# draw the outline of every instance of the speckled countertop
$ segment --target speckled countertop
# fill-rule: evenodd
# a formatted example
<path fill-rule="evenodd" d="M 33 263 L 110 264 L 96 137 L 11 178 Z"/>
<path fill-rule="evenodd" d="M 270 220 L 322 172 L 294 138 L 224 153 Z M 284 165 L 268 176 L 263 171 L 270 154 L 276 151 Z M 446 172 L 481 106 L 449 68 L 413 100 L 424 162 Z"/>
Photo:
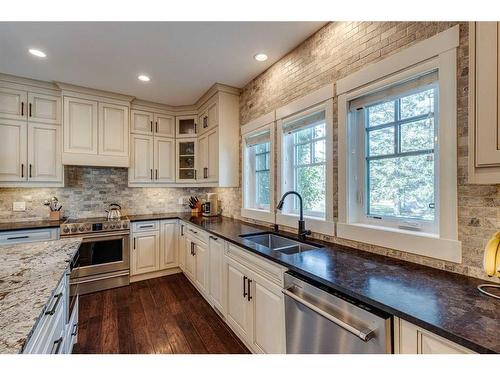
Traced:
<path fill-rule="evenodd" d="M 0 353 L 19 353 L 30 336 L 39 318 L 44 312 L 47 305 L 59 282 L 64 275 L 69 263 L 81 244 L 81 238 L 73 238 L 22 244 L 4 245 L 0 246 Z"/>

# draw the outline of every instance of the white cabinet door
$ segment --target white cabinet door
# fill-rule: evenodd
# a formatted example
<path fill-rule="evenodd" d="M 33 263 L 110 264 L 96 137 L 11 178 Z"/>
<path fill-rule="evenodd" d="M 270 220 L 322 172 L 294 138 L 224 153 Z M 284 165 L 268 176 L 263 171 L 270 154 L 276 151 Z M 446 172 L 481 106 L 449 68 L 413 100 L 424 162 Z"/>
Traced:
<path fill-rule="evenodd" d="M 271 354 L 284 354 L 286 350 L 285 331 L 284 297 L 280 287 L 273 283 L 254 273 L 250 275 L 251 283 L 250 291 L 253 304 L 253 346 L 256 352 Z"/>
<path fill-rule="evenodd" d="M 201 176 L 197 176 L 197 174 L 198 152 L 197 139 L 176 139 L 176 182 L 194 183 Z"/>
<path fill-rule="evenodd" d="M 208 169 L 208 139 L 206 135 L 203 135 L 198 138 L 197 147 L 197 177 L 201 182 L 206 182 Z"/>
<path fill-rule="evenodd" d="M 131 275 L 136 275 L 156 271 L 159 269 L 159 232 L 143 232 L 141 233 L 134 234 L 133 238 L 131 262 Z"/>
<path fill-rule="evenodd" d="M 22 181 L 26 181 L 28 173 L 27 168 L 27 126 L 26 121 L 0 120 L 0 181 L 7 181 L 11 182 Z"/>
<path fill-rule="evenodd" d="M 62 181 L 62 169 L 63 169 L 61 157 L 61 127 L 56 125 L 37 123 L 30 123 L 28 127 L 28 180 L 31 181 L 43 182 Z"/>
<path fill-rule="evenodd" d="M 242 266 L 230 259 L 226 257 L 226 266 L 227 282 L 226 286 L 227 290 L 227 311 L 226 318 L 228 323 L 239 336 L 242 339 L 248 343 L 252 343 L 252 305 L 248 300 L 248 296 L 244 293 L 247 289 L 247 278 L 246 274 L 247 270 Z"/>
<path fill-rule="evenodd" d="M 159 114 L 155 113 L 154 115 L 155 129 L 155 134 L 160 136 L 171 137 L 175 137 L 175 117 L 163 114 Z"/>
<path fill-rule="evenodd" d="M 223 266 L 224 258 L 224 245 L 225 243 L 221 238 L 210 236 L 209 239 L 209 292 L 210 298 L 215 307 L 222 313 L 225 314 L 225 299 L 224 293 L 225 289 L 224 264 Z"/>
<path fill-rule="evenodd" d="M 208 269 L 209 253 L 208 248 L 206 244 L 202 242 L 196 241 L 194 246 L 195 258 L 195 282 L 198 287 L 202 293 L 208 296 Z"/>
<path fill-rule="evenodd" d="M 210 182 L 214 182 L 218 181 L 219 165 L 219 150 L 218 133 L 218 129 L 216 128 L 207 133 L 207 151 L 206 158 L 207 170 L 206 174 L 207 178 L 206 180 Z"/>
<path fill-rule="evenodd" d="M 49 124 L 61 124 L 61 98 L 58 96 L 28 92 L 28 118 L 30 122 L 41 122 Z"/>
<path fill-rule="evenodd" d="M 131 133 L 138 134 L 153 135 L 153 129 L 154 113 L 150 112 L 138 110 L 131 110 Z"/>
<path fill-rule="evenodd" d="M 154 136 L 154 156 L 155 182 L 164 183 L 175 183 L 175 139 L 169 138 L 158 137 Z"/>
<path fill-rule="evenodd" d="M 178 244 L 179 266 L 183 272 L 185 270 L 186 248 L 186 239 L 185 232 L 186 228 L 183 222 L 179 223 L 179 229 Z"/>
<path fill-rule="evenodd" d="M 129 120 L 128 107 L 126 106 L 104 103 L 99 103 L 99 155 L 116 156 L 120 156 L 129 157 L 129 152 L 128 148 L 129 144 Z"/>
<path fill-rule="evenodd" d="M 19 90 L 7 88 L 0 88 L 0 117 L 5 119 L 22 120 L 27 118 L 27 92 Z"/>
<path fill-rule="evenodd" d="M 194 281 L 195 275 L 195 257 L 193 251 L 194 242 L 193 242 L 192 238 L 186 236 L 185 243 L 185 249 L 184 247 L 185 254 L 185 268 L 186 274 L 190 279 Z"/>
<path fill-rule="evenodd" d="M 89 154 L 97 155 L 98 151 L 98 146 L 97 142 L 98 136 L 98 102 L 90 100 L 68 97 L 64 97 L 64 120 L 63 125 L 64 147 L 64 152 L 68 153 Z"/>
<path fill-rule="evenodd" d="M 160 269 L 166 269 L 178 266 L 178 244 L 177 223 L 176 219 L 171 221 L 160 221 Z"/>
<path fill-rule="evenodd" d="M 131 166 L 129 170 L 129 182 L 134 183 L 153 183 L 154 153 L 153 140 L 153 136 L 139 135 L 131 134 Z"/>
<path fill-rule="evenodd" d="M 218 108 L 217 101 L 209 106 L 207 110 L 208 120 L 208 129 L 212 129 L 218 125 Z"/>

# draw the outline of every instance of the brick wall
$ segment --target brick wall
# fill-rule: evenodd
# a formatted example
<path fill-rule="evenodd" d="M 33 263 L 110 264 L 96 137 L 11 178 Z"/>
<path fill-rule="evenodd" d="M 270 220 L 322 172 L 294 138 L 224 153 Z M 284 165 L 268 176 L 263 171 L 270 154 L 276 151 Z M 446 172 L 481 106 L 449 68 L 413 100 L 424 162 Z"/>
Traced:
<path fill-rule="evenodd" d="M 378 61 L 417 42 L 428 38 L 455 25 L 457 22 L 334 22 L 325 26 L 244 87 L 240 100 L 240 116 L 242 124 L 307 94 L 314 90 L 348 75 L 371 63 Z M 434 267 L 477 277 L 485 278 L 482 268 L 482 251 L 489 237 L 500 225 L 500 211 L 498 207 L 500 200 L 499 185 L 467 185 L 467 125 L 468 53 L 468 23 L 460 23 L 460 45 L 458 51 L 457 71 L 458 87 L 457 99 L 458 153 L 458 204 L 459 238 L 463 247 L 463 264 L 456 264 L 423 257 L 399 251 L 341 239 L 327 237 L 328 240 L 344 244 L 365 250 L 428 265 Z M 334 97 L 334 160 L 337 161 L 337 103 Z M 337 194 L 335 185 L 334 202 L 334 212 L 337 213 Z M 337 181 L 336 165 L 333 180 Z"/>

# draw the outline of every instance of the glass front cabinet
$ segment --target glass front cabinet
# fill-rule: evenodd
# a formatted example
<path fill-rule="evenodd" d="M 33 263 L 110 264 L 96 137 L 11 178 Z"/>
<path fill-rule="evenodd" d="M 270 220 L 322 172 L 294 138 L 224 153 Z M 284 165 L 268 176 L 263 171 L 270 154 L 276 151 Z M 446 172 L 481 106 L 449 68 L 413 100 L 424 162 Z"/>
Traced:
<path fill-rule="evenodd" d="M 196 170 L 197 166 L 197 162 L 196 158 L 197 152 L 197 142 L 196 138 L 192 138 L 188 139 L 177 139 L 176 156 L 176 165 L 177 169 L 176 178 L 177 182 L 196 182 L 197 174 Z"/>
<path fill-rule="evenodd" d="M 194 137 L 198 134 L 197 123 L 197 115 L 187 115 L 185 116 L 180 116 L 176 117 L 176 138 L 189 138 Z"/>

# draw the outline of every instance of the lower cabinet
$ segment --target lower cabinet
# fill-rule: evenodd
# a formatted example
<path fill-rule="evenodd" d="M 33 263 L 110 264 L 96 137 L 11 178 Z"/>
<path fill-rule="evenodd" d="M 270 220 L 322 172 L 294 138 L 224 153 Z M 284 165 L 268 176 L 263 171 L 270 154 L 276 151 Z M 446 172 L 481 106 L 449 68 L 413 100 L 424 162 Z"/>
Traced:
<path fill-rule="evenodd" d="M 220 313 L 225 314 L 226 307 L 225 300 L 225 292 L 224 253 L 225 241 L 220 238 L 210 235 L 209 238 L 209 259 L 208 261 L 209 265 L 208 269 L 209 279 L 209 296 L 211 302 Z"/>
<path fill-rule="evenodd" d="M 132 248 L 130 274 L 133 275 L 137 275 L 152 272 L 159 270 L 159 232 L 155 231 L 150 232 L 145 232 L 134 234 Z"/>
<path fill-rule="evenodd" d="M 165 220 L 160 222 L 160 250 L 159 255 L 160 269 L 166 269 L 176 267 L 178 266 L 178 227 L 177 220 Z"/>
<path fill-rule="evenodd" d="M 181 222 L 180 224 L 179 222 L 178 244 L 178 261 L 180 269 L 184 272 L 185 271 L 186 247 L 185 225 Z"/>
<path fill-rule="evenodd" d="M 395 354 L 469 354 L 476 353 L 470 350 L 424 329 L 397 317 L 394 317 L 394 334 Z"/>
<path fill-rule="evenodd" d="M 207 245 L 203 242 L 199 241 L 195 241 L 194 244 L 195 272 L 195 281 L 196 285 L 201 292 L 206 296 L 208 296 L 208 262 L 209 254 Z"/>

